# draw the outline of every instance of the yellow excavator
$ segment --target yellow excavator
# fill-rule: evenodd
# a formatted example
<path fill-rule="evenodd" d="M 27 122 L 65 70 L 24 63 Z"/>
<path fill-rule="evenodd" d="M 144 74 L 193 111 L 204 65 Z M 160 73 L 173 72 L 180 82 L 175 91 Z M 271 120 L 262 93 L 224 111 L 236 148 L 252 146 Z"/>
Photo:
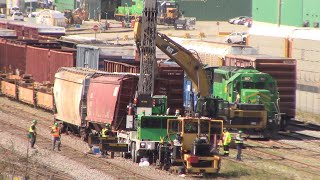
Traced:
<path fill-rule="evenodd" d="M 174 60 L 177 64 L 181 66 L 184 70 L 193 84 L 200 97 L 198 101 L 197 111 L 189 117 L 182 117 L 180 116 L 176 119 L 168 119 L 167 124 L 167 136 L 163 137 L 163 141 L 158 146 L 158 155 L 156 164 L 164 169 L 195 174 L 211 174 L 219 172 L 221 164 L 221 159 L 218 154 L 217 147 L 218 142 L 222 135 L 223 123 L 223 119 L 219 117 L 222 112 L 224 115 L 224 108 L 225 100 L 212 98 L 211 99 L 209 91 L 209 81 L 206 73 L 200 61 L 194 57 L 192 53 L 181 46 L 177 44 L 165 35 L 154 31 L 156 35 L 155 45 L 161 50 Z M 142 33 L 141 31 L 142 24 L 140 20 L 136 20 L 134 31 L 136 43 L 139 50 Z M 178 141 L 180 143 L 174 143 Z"/>
<path fill-rule="evenodd" d="M 191 52 L 172 40 L 164 34 L 155 31 L 156 35 L 155 42 L 156 46 L 173 60 L 183 69 L 192 83 L 193 87 L 197 93 L 198 97 L 196 110 L 187 117 L 180 117 L 176 119 L 169 120 L 167 125 L 168 135 L 164 139 L 163 143 L 159 143 L 159 155 L 157 164 L 165 169 L 182 169 L 189 173 L 194 173 L 209 174 L 218 172 L 220 168 L 221 160 L 217 152 L 217 142 L 221 137 L 223 127 L 230 128 L 247 128 L 246 124 L 244 124 L 243 119 L 250 118 L 258 118 L 263 122 L 267 122 L 266 110 L 241 110 L 226 101 L 212 97 L 210 91 L 210 87 L 214 75 L 208 73 L 199 59 L 196 54 Z M 135 39 L 138 47 L 142 34 L 141 30 L 142 24 L 138 18 L 135 23 L 134 32 Z M 197 126 L 193 131 L 187 131 L 189 125 Z M 178 139 L 182 145 L 175 146 L 172 142 Z"/>

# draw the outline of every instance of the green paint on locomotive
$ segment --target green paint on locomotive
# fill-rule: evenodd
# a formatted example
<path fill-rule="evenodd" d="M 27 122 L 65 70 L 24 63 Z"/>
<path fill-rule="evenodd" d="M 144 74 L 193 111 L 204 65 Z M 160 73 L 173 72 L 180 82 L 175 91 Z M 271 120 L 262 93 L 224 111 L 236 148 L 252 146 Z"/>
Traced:
<path fill-rule="evenodd" d="M 278 104 L 279 94 L 277 90 L 277 83 L 269 74 L 263 73 L 257 70 L 253 69 L 242 69 L 234 67 L 221 67 L 214 70 L 214 76 L 213 95 L 228 101 L 229 102 L 236 102 L 237 94 L 241 95 L 240 96 L 239 103 L 258 104 L 263 104 L 265 108 L 268 112 L 268 117 L 273 119 L 275 114 L 278 112 Z"/>

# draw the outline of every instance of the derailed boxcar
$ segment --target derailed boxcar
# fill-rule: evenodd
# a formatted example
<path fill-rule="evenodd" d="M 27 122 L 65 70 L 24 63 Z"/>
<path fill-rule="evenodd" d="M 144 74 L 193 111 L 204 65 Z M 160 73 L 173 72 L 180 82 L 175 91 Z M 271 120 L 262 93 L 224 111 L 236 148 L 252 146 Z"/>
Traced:
<path fill-rule="evenodd" d="M 56 107 L 55 119 L 58 120 L 63 121 L 64 127 L 73 132 L 78 133 L 83 137 L 87 137 L 89 130 L 96 130 L 100 131 L 103 124 L 107 123 L 111 123 L 114 130 L 125 128 L 126 107 L 133 97 L 138 79 L 137 75 L 112 74 L 90 69 L 82 68 L 60 68 L 55 77 L 55 81 L 53 90 L 54 92 L 54 100 Z"/>
<path fill-rule="evenodd" d="M 56 107 L 55 119 L 63 121 L 72 131 L 79 132 L 79 127 L 85 126 L 85 114 L 86 110 L 84 108 L 83 102 L 86 102 L 82 99 L 86 98 L 84 94 L 85 90 L 84 90 L 86 86 L 89 81 L 88 79 L 90 74 L 94 73 L 94 71 L 72 68 L 62 68 L 55 74 L 54 89 L 53 88 L 54 96 L 54 100 Z"/>
<path fill-rule="evenodd" d="M 127 106 L 132 100 L 134 96 L 138 80 L 138 77 L 133 75 L 104 75 L 97 77 L 93 77 L 90 79 L 90 83 L 87 98 L 87 120 L 92 124 L 103 124 L 108 123 L 112 124 L 113 129 L 117 130 L 121 129 L 125 129 L 126 118 L 127 110 Z"/>

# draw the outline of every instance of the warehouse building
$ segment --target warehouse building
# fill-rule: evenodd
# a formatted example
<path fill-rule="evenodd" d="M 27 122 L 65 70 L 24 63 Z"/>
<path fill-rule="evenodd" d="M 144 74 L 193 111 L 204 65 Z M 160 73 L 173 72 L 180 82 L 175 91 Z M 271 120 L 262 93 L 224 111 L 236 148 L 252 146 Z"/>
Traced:
<path fill-rule="evenodd" d="M 100 18 L 105 19 L 107 15 L 108 20 L 109 19 L 113 19 L 115 10 L 116 8 L 121 2 L 120 0 L 55 0 L 54 2 L 57 10 L 62 12 L 66 10 L 73 10 L 80 7 L 82 5 L 84 5 L 89 11 L 89 19 L 99 20 Z"/>
<path fill-rule="evenodd" d="M 187 17 L 196 17 L 198 21 L 199 20 L 204 21 L 218 21 L 227 20 L 234 17 L 239 16 L 250 16 L 251 18 L 252 6 L 252 0 L 176 0 L 179 6 L 179 8 L 183 15 Z"/>
<path fill-rule="evenodd" d="M 252 5 L 252 14 L 254 21 L 267 23 L 279 25 L 293 26 L 298 27 L 312 27 L 319 28 L 320 16 L 319 0 L 270 0 L 266 1 L 258 0 L 253 0 Z"/>

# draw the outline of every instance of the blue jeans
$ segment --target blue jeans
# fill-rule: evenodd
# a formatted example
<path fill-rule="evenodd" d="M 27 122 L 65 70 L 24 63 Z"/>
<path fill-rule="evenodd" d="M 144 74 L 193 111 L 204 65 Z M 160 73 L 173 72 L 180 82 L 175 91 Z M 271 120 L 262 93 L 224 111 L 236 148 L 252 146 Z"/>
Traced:
<path fill-rule="evenodd" d="M 58 150 L 60 150 L 61 140 L 60 142 L 60 137 L 53 137 L 52 145 L 53 151 L 55 148 L 55 144 L 57 143 Z"/>
<path fill-rule="evenodd" d="M 243 143 L 237 143 L 237 158 L 235 159 L 240 160 L 241 160 L 241 156 L 243 145 Z"/>

